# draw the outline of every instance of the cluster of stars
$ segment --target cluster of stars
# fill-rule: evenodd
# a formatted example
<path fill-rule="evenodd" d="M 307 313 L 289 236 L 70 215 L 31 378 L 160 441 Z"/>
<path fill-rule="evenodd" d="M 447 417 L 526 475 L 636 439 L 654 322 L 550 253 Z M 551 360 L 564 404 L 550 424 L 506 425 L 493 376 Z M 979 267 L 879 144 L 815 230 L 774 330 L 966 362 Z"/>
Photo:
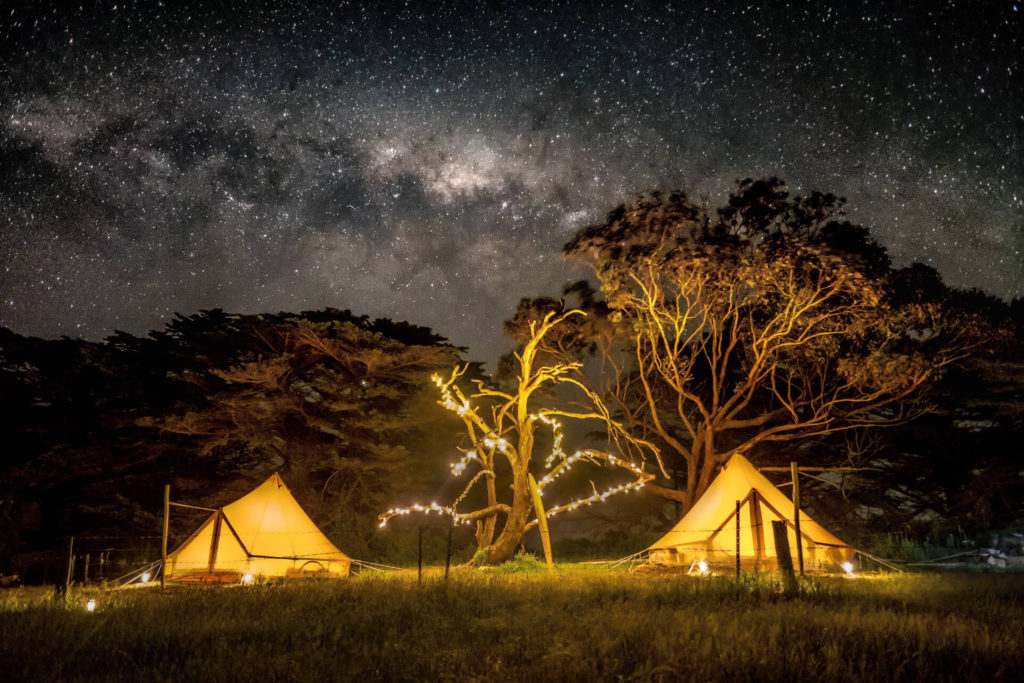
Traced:
<path fill-rule="evenodd" d="M 898 262 L 927 261 L 953 285 L 979 287 L 1006 298 L 1024 295 L 1024 193 L 1021 14 L 1013 2 L 904 3 L 887 8 L 866 1 L 849 3 L 561 3 L 469 10 L 457 3 L 338 3 L 312 9 L 303 4 L 252 2 L 232 14 L 212 3 L 149 2 L 17 7 L 0 14 L 0 163 L 5 181 L 0 189 L 0 324 L 26 334 L 103 337 L 118 328 L 142 334 L 179 312 L 215 307 L 244 312 L 340 307 L 427 325 L 489 359 L 505 347 L 499 323 L 520 297 L 555 293 L 564 281 L 582 276 L 558 261 L 560 246 L 577 230 L 640 191 L 683 188 L 719 201 L 737 177 L 779 175 L 797 192 L 832 191 L 849 198 L 850 218 L 869 226 Z"/>

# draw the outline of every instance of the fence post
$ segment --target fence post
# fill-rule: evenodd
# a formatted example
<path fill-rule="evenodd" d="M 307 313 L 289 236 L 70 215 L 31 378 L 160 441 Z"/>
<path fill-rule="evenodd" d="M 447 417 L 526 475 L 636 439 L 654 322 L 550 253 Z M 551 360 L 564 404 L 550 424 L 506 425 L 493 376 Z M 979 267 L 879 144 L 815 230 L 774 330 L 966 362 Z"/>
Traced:
<path fill-rule="evenodd" d="M 167 547 L 168 543 L 169 525 L 170 493 L 170 487 L 167 483 L 164 487 L 164 498 L 162 538 L 162 549 L 161 578 L 160 582 L 162 592 L 166 587 Z"/>
<path fill-rule="evenodd" d="M 66 536 L 65 541 L 64 554 L 66 562 L 66 566 L 63 581 L 56 586 L 56 594 L 67 596 L 73 576 L 74 557 L 73 553 L 74 549 L 74 536 Z"/>
<path fill-rule="evenodd" d="M 736 504 L 736 576 L 738 581 L 741 574 L 740 551 L 741 544 L 740 535 L 741 534 L 740 527 L 741 501 L 737 499 Z"/>
<path fill-rule="evenodd" d="M 788 540 L 788 528 L 784 520 L 774 520 L 772 524 L 778 568 L 782 571 L 787 589 L 791 589 L 795 587 L 795 581 L 794 570 L 790 546 Z"/>
<path fill-rule="evenodd" d="M 447 541 L 447 546 L 445 568 L 445 573 L 444 577 L 446 581 L 448 580 L 451 561 L 452 537 L 454 525 L 454 515 L 450 519 Z"/>

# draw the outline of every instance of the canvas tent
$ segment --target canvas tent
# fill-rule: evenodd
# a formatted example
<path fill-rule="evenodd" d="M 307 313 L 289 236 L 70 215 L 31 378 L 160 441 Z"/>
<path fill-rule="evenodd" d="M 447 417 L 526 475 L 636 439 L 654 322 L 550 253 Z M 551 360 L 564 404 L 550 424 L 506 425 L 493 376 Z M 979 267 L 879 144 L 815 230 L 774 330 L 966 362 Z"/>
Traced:
<path fill-rule="evenodd" d="M 690 511 L 663 537 L 648 548 L 649 561 L 654 564 L 687 565 L 703 560 L 709 563 L 735 563 L 737 542 L 736 521 L 737 501 L 740 501 L 739 550 L 741 566 L 767 569 L 777 567 L 777 557 L 771 521 L 785 521 L 794 567 L 797 563 L 797 552 L 793 502 L 766 478 L 742 455 L 735 453 Z M 855 550 L 800 511 L 800 534 L 805 568 L 813 570 L 836 569 L 838 564 L 851 559 Z"/>
<path fill-rule="evenodd" d="M 172 581 L 221 582 L 237 581 L 248 574 L 254 577 L 348 576 L 351 560 L 330 542 L 299 505 L 276 472 L 249 494 L 215 511 L 182 545 L 167 556 L 166 576 Z"/>

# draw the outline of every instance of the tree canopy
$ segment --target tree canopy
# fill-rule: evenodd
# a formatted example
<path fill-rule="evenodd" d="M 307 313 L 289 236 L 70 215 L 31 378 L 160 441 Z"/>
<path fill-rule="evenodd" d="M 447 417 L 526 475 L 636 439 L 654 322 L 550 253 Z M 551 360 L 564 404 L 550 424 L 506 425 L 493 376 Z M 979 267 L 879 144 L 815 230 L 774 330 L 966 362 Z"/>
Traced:
<path fill-rule="evenodd" d="M 437 486 L 437 479 L 424 475 L 449 447 L 459 424 L 434 405 L 429 375 L 460 361 L 462 352 L 426 328 L 329 309 L 298 314 L 235 315 L 216 310 L 175 318 L 162 330 L 141 338 L 119 332 L 103 343 L 32 340 L 4 331 L 0 346 L 5 408 L 2 428 L 8 447 L 0 464 L 4 513 L 21 518 L 37 509 L 46 512 L 33 523 L 9 525 L 36 536 L 52 536 L 80 530 L 153 533 L 163 484 L 171 483 L 176 499 L 218 506 L 248 489 L 248 482 L 278 469 L 315 519 L 343 542 L 366 544 L 374 527 L 373 518 L 396 491 Z"/>
<path fill-rule="evenodd" d="M 602 356 L 601 392 L 638 436 L 658 443 L 678 490 L 661 487 L 657 490 L 689 507 L 707 487 L 715 473 L 733 452 L 755 453 L 764 444 L 903 422 L 927 410 L 920 392 L 949 366 L 979 351 L 992 335 L 981 314 L 964 309 L 953 312 L 942 286 L 909 294 L 907 284 L 919 270 L 893 270 L 884 249 L 871 239 L 867 230 L 842 219 L 843 199 L 826 193 L 791 197 L 780 179 L 742 180 L 717 212 L 682 193 L 648 195 L 611 211 L 603 222 L 580 230 L 564 247 L 565 257 L 590 265 L 605 299 L 592 305 L 607 316 L 604 331 L 594 326 L 588 339 Z"/>

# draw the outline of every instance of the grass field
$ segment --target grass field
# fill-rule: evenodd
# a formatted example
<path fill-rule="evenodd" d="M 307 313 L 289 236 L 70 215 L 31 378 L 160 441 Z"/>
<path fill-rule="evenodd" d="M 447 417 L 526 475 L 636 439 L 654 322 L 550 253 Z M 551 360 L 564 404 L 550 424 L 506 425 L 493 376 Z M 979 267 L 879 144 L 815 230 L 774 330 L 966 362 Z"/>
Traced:
<path fill-rule="evenodd" d="M 792 593 L 765 575 L 736 579 L 606 571 L 578 565 L 561 568 L 557 574 L 458 570 L 446 584 L 435 571 L 418 585 L 414 573 L 356 577 L 347 581 L 224 588 L 74 592 L 66 604 L 27 589 L 0 593 L 0 680 L 193 680 L 197 681 L 280 680 L 788 680 L 1024 680 L 1024 575 L 967 574 L 808 579 Z M 89 596 L 98 601 L 95 613 L 82 608 Z"/>

